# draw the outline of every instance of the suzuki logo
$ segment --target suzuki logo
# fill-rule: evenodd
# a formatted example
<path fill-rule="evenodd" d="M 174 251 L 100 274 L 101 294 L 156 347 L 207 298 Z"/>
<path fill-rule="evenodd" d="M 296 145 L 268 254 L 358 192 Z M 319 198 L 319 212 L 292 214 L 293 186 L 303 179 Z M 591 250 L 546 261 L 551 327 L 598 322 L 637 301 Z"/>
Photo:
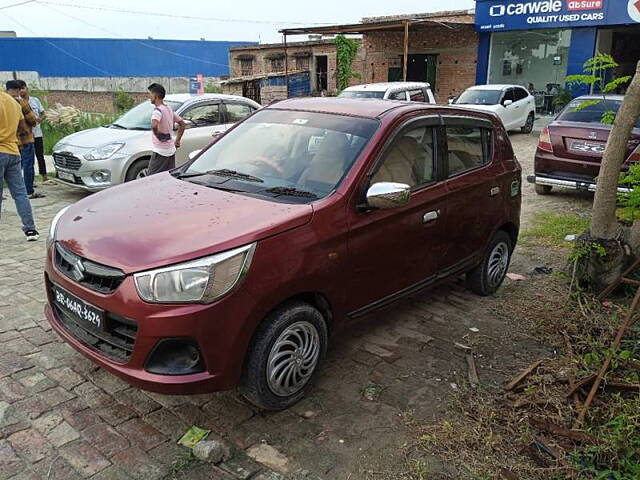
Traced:
<path fill-rule="evenodd" d="M 507 8 L 503 5 L 495 5 L 490 8 L 489 12 L 490 16 L 499 17 L 499 16 L 503 16 L 505 13 L 505 8 Z"/>
<path fill-rule="evenodd" d="M 73 265 L 72 274 L 76 281 L 80 282 L 84 280 L 85 268 L 83 264 L 81 259 L 77 259 L 74 263 Z"/>
<path fill-rule="evenodd" d="M 640 23 L 640 0 L 629 0 L 628 5 L 628 13 L 632 20 L 636 22 Z"/>

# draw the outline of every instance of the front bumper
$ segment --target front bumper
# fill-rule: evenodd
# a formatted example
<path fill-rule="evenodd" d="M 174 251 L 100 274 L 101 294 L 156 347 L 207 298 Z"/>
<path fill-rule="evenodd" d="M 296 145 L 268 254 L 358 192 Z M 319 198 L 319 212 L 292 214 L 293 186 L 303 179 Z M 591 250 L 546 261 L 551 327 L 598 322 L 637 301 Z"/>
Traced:
<path fill-rule="evenodd" d="M 92 192 L 100 191 L 123 182 L 126 166 L 130 163 L 131 155 L 121 152 L 105 160 L 95 160 L 89 161 L 84 159 L 84 154 L 91 149 L 64 146 L 62 150 L 53 151 L 56 174 L 53 179 L 58 183 L 65 186 Z"/>
<path fill-rule="evenodd" d="M 54 264 L 52 252 L 48 251 L 45 273 L 48 300 L 44 310 L 47 320 L 64 341 L 93 362 L 138 388 L 164 394 L 197 394 L 231 389 L 237 386 L 249 337 L 245 335 L 247 323 L 253 319 L 251 315 L 254 302 L 239 290 L 217 303 L 209 305 L 161 305 L 144 303 L 138 296 L 132 276 L 128 275 L 116 290 L 109 294 L 98 293 L 71 280 L 59 271 Z M 111 315 L 133 319 L 138 324 L 131 355 L 125 360 L 119 361 L 109 357 L 68 326 L 68 322 L 63 322 L 59 310 L 55 307 L 51 288 L 53 284 Z M 194 340 L 201 353 L 205 371 L 190 374 L 164 375 L 151 373 L 144 368 L 151 354 L 161 341 L 176 338 L 186 338 Z"/>
<path fill-rule="evenodd" d="M 586 182 L 583 180 L 575 180 L 555 178 L 539 175 L 530 175 L 526 177 L 529 183 L 546 186 L 565 188 L 574 190 L 596 192 L 596 182 Z M 618 193 L 629 193 L 631 189 L 622 187 L 618 187 Z"/>

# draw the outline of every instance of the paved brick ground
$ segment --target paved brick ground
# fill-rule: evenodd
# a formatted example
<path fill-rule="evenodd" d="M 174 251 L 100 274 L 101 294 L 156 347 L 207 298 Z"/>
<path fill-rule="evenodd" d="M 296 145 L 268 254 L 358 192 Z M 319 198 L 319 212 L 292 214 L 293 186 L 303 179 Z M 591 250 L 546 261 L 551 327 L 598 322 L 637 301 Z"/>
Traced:
<path fill-rule="evenodd" d="M 412 298 L 349 327 L 339 338 L 334 338 L 326 363 L 312 394 L 289 411 L 274 413 L 257 412 L 233 392 L 207 395 L 170 397 L 139 391 L 97 367 L 60 341 L 44 319 L 43 264 L 46 232 L 51 219 L 61 207 L 86 196 L 59 186 L 41 187 L 48 197 L 33 202 L 42 239 L 34 243 L 25 242 L 11 198 L 4 203 L 0 227 L 0 479 L 144 479 L 179 478 L 185 474 L 190 479 L 235 479 L 274 480 L 281 477 L 249 459 L 242 450 L 267 442 L 287 456 L 286 470 L 300 478 L 346 479 L 385 478 L 398 480 L 396 472 L 407 471 L 406 446 L 414 441 L 407 418 L 422 420 L 438 417 L 465 370 L 464 356 L 452 344 L 457 341 L 476 345 L 481 379 L 486 384 L 497 383 L 532 354 L 518 340 L 492 312 L 496 300 L 476 298 L 455 282 Z M 174 443 L 193 424 L 210 429 L 233 444 L 235 457 L 221 468 L 190 462 L 171 463 L 185 458 L 186 450 Z M 519 137 L 515 148 L 528 153 L 536 142 L 533 138 Z M 518 285 L 507 283 L 500 293 L 506 295 Z M 363 393 L 373 390 L 377 397 L 368 401 Z M 436 468 L 447 469 L 433 459 Z M 186 464 L 183 473 L 176 465 Z"/>

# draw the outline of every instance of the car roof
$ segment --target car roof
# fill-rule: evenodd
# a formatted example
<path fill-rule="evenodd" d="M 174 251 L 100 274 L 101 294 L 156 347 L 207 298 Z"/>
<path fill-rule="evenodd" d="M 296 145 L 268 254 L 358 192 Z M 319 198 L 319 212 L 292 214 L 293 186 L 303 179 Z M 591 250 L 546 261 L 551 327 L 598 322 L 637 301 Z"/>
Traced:
<path fill-rule="evenodd" d="M 391 100 L 373 99 L 360 99 L 329 97 L 309 97 L 305 98 L 291 99 L 276 102 L 265 108 L 269 109 L 276 109 L 313 112 L 342 115 L 346 115 L 371 118 L 378 118 L 392 110 L 410 105 L 419 106 L 429 106 L 430 104 L 419 102 L 411 103 Z"/>
<path fill-rule="evenodd" d="M 584 95 L 571 100 L 573 101 L 577 100 L 582 101 L 597 100 L 602 101 L 604 96 L 600 95 Z M 605 98 L 608 100 L 620 101 L 620 102 L 624 100 L 624 95 L 611 95 L 607 94 Z"/>
<path fill-rule="evenodd" d="M 361 84 L 349 87 L 344 90 L 349 91 L 366 91 L 364 90 L 385 92 L 388 90 L 402 89 L 419 88 L 430 88 L 430 84 L 422 82 L 382 82 L 378 83 Z"/>
<path fill-rule="evenodd" d="M 227 100 L 238 100 L 245 101 L 250 103 L 254 103 L 253 100 L 243 97 L 234 95 L 218 94 L 210 94 L 206 93 L 202 94 L 193 94 L 184 93 L 180 94 L 170 94 L 166 95 L 165 100 L 168 101 L 180 102 L 181 103 L 192 102 L 210 99 Z"/>
<path fill-rule="evenodd" d="M 512 84 L 488 84 L 486 85 L 478 85 L 470 87 L 466 90 L 490 90 L 501 91 L 507 88 L 519 88 L 526 89 L 522 85 Z"/>

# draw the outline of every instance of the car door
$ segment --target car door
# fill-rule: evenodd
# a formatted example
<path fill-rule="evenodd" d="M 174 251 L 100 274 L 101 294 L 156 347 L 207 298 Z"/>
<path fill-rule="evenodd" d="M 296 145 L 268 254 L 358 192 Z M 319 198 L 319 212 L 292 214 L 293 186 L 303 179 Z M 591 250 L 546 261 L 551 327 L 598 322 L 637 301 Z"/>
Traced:
<path fill-rule="evenodd" d="M 383 182 L 405 183 L 411 187 L 411 197 L 407 205 L 395 208 L 373 210 L 362 208 L 348 212 L 349 234 L 349 277 L 348 307 L 353 316 L 358 316 L 401 295 L 423 287 L 435 280 L 440 257 L 445 243 L 446 193 L 445 183 L 439 180 L 436 126 L 440 120 L 436 117 L 426 117 L 411 121 L 396 131 L 369 170 L 367 177 L 361 188 L 363 198 L 359 199 L 362 204 L 367 189 L 372 185 Z"/>
<path fill-rule="evenodd" d="M 445 183 L 447 193 L 446 246 L 442 255 L 442 262 L 440 270 L 453 272 L 464 268 L 473 263 L 476 256 L 482 251 L 502 213 L 502 201 L 503 195 L 500 177 L 504 174 L 502 164 L 492 161 L 496 150 L 493 127 L 490 121 L 479 118 L 456 116 L 443 117 L 444 126 L 439 137 L 443 140 Z"/>
<path fill-rule="evenodd" d="M 518 119 L 517 114 L 517 110 L 515 102 L 515 96 L 513 88 L 507 88 L 504 93 L 501 102 L 502 108 L 498 108 L 498 114 L 502 120 L 504 125 L 507 130 L 513 130 L 517 125 Z M 513 103 L 507 105 L 504 103 L 510 101 Z"/>
<path fill-rule="evenodd" d="M 219 101 L 209 101 L 207 102 L 201 102 L 186 108 L 180 115 L 185 121 L 187 125 L 183 136 L 181 148 L 178 149 L 176 155 L 176 166 L 182 165 L 188 160 L 188 156 L 192 151 L 202 149 L 210 143 L 214 134 L 223 132 L 225 127 Z"/>
<path fill-rule="evenodd" d="M 524 126 L 527 120 L 529 113 L 532 109 L 531 105 L 533 100 L 525 89 L 521 88 L 514 88 L 515 122 L 514 128 L 519 128 Z"/>

